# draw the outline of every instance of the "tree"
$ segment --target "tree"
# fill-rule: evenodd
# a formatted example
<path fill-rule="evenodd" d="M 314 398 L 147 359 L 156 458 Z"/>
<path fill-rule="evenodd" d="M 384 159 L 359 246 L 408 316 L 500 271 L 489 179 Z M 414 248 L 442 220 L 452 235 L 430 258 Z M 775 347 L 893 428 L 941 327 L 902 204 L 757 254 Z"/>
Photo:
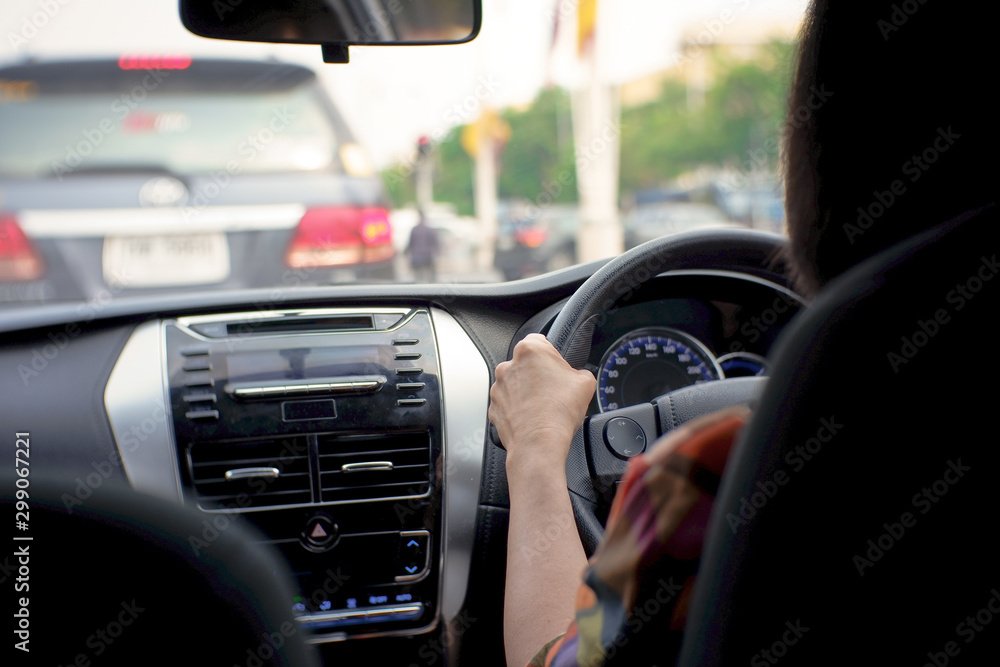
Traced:
<path fill-rule="evenodd" d="M 778 160 L 777 141 L 780 137 L 794 47 L 787 42 L 773 41 L 761 47 L 760 57 L 749 61 L 728 60 L 718 54 L 701 56 L 715 58 L 713 68 L 715 79 L 705 96 L 704 105 L 694 110 L 688 106 L 685 87 L 681 81 L 667 80 L 658 99 L 647 104 L 623 110 L 622 117 L 621 191 L 625 194 L 640 189 L 662 186 L 682 174 L 703 166 L 740 168 L 750 155 L 763 158 L 758 160 L 760 168 L 775 169 Z"/>

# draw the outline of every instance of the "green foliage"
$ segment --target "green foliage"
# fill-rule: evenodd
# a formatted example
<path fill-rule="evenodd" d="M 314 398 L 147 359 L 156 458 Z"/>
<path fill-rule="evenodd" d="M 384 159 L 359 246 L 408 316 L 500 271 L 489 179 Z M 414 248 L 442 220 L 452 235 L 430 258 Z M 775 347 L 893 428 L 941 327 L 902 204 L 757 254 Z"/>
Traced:
<path fill-rule="evenodd" d="M 569 203 L 577 201 L 577 191 L 572 136 L 572 126 L 569 97 L 564 89 L 552 88 L 542 91 L 530 107 L 522 111 L 507 111 L 502 115 L 511 127 L 511 136 L 501 156 L 498 189 L 500 199 L 526 199 L 538 203 Z"/>
<path fill-rule="evenodd" d="M 460 139 L 464 126 L 452 129 L 437 145 L 434 153 L 435 165 L 434 192 L 436 201 L 452 203 L 459 215 L 474 215 L 474 171 L 473 160 L 462 147 Z"/>
<path fill-rule="evenodd" d="M 380 173 L 388 195 L 396 208 L 414 205 L 416 201 L 414 177 L 412 171 L 403 165 L 396 165 Z"/>
<path fill-rule="evenodd" d="M 620 185 L 623 198 L 638 189 L 663 186 L 680 175 L 703 166 L 775 169 L 778 160 L 777 141 L 780 137 L 795 46 L 778 40 L 762 46 L 759 56 L 753 60 L 729 60 L 707 53 L 701 57 L 714 58 L 710 69 L 714 78 L 701 106 L 691 106 L 684 82 L 668 79 L 656 101 L 622 110 L 621 129 Z M 542 91 L 528 109 L 506 110 L 502 115 L 511 127 L 511 136 L 499 159 L 498 197 L 547 202 L 550 195 L 556 203 L 570 203 L 577 200 L 569 93 L 552 87 Z M 436 201 L 453 203 L 461 215 L 473 215 L 473 161 L 460 144 L 462 128 L 458 126 L 436 145 L 433 156 L 435 163 L 434 193 Z M 412 169 L 404 165 L 382 172 L 389 192 L 397 207 L 415 201 Z M 753 155 L 757 164 L 749 164 Z"/>
<path fill-rule="evenodd" d="M 752 61 L 722 60 L 717 57 L 711 68 L 715 78 L 705 95 L 703 105 L 695 108 L 689 104 L 685 85 L 678 81 L 668 81 L 657 99 L 647 104 L 622 110 L 621 189 L 624 194 L 640 189 L 661 186 L 685 172 L 704 166 L 729 167 L 746 170 L 751 154 L 758 158 L 759 167 L 774 169 L 777 164 L 776 140 L 780 138 L 794 47 L 786 42 L 774 41 L 762 47 L 760 56 Z"/>

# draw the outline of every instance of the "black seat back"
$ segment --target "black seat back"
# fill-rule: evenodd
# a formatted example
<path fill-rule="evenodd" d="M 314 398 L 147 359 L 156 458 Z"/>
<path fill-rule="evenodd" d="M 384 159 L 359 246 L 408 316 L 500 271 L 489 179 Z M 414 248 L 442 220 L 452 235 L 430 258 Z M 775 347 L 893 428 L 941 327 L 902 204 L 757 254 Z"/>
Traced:
<path fill-rule="evenodd" d="M 988 207 L 936 228 L 867 261 L 833 282 L 783 336 L 766 393 L 727 469 L 716 504 L 684 640 L 682 665 L 859 664 L 986 664 L 976 656 L 995 655 L 1000 639 L 1000 581 L 996 513 L 1000 500 L 997 378 L 992 368 L 997 351 L 1000 286 L 996 208 Z"/>
<path fill-rule="evenodd" d="M 26 652 L 14 647 L 15 664 L 64 665 L 287 666 L 315 666 L 315 656 L 294 623 L 287 565 L 253 542 L 238 518 L 225 515 L 210 515 L 133 492 L 105 481 L 82 500 L 73 490 L 87 481 L 67 476 L 43 478 L 37 470 L 21 483 L 28 496 L 26 529 L 8 531 L 18 538 L 5 546 L 4 575 L 13 591 L 14 608 L 7 604 L 7 624 L 27 630 L 26 635 L 8 634 L 8 647 L 27 639 Z M 15 478 L 3 475 L 0 508 L 9 525 L 14 524 L 17 505 Z"/>

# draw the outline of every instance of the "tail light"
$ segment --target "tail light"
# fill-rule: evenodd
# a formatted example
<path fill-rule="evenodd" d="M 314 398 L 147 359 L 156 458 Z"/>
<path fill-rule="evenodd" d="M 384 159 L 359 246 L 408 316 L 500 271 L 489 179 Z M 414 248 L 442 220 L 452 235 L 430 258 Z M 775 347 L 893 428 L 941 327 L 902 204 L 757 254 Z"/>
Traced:
<path fill-rule="evenodd" d="M 34 245 L 26 236 L 13 215 L 0 213 L 0 281 L 7 282 L 35 280 L 42 276 L 45 268 L 43 260 Z"/>
<path fill-rule="evenodd" d="M 187 69 L 191 64 L 192 60 L 190 56 L 182 54 L 124 54 L 119 57 L 119 68 L 124 70 L 151 69 L 167 69 L 180 70 Z"/>
<path fill-rule="evenodd" d="M 372 263 L 390 259 L 394 254 L 388 210 L 378 207 L 325 207 L 309 209 L 300 221 L 286 254 L 286 264 L 293 268 L 304 268 Z"/>
<path fill-rule="evenodd" d="M 519 229 L 515 232 L 515 239 L 517 243 L 530 248 L 536 248 L 540 246 L 546 241 L 548 234 L 546 229 L 532 226 Z"/>

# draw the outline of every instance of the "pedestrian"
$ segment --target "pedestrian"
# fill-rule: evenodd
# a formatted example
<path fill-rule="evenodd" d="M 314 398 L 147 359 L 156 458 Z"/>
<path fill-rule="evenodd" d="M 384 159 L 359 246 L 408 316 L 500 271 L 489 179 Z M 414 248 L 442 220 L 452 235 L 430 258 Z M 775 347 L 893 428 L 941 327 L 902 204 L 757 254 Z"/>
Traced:
<path fill-rule="evenodd" d="M 424 283 L 436 281 L 436 261 L 440 248 L 437 231 L 429 226 L 423 213 L 420 213 L 419 220 L 416 226 L 412 229 L 406 251 L 416 282 Z"/>

